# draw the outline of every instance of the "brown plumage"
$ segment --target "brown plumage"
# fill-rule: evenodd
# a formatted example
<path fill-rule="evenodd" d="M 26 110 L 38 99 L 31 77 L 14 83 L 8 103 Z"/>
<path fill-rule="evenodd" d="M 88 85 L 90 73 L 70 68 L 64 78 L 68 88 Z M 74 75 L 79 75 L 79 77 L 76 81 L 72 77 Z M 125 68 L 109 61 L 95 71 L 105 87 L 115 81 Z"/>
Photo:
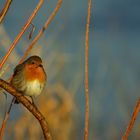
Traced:
<path fill-rule="evenodd" d="M 39 96 L 42 91 L 45 85 L 47 77 L 43 67 L 41 58 L 38 56 L 31 56 L 25 61 L 21 64 L 17 65 L 15 69 L 14 70 L 13 79 L 12 77 L 11 83 L 16 89 L 24 95 L 31 96 Z"/>

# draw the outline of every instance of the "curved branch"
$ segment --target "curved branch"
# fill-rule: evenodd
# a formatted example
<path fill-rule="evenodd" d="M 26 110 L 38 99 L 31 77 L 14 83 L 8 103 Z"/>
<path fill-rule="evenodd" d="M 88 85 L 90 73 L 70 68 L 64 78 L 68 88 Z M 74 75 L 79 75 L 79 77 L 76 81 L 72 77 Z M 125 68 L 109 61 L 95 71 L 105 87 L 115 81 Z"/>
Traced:
<path fill-rule="evenodd" d="M 34 115 L 39 122 L 41 126 L 44 136 L 44 139 L 47 140 L 52 140 L 52 139 L 51 135 L 49 131 L 48 124 L 45 118 L 35 105 L 34 105 L 25 97 L 17 91 L 16 90 L 15 88 L 10 85 L 10 84 L 5 81 L 1 79 L 0 80 L 0 87 L 4 89 L 12 95 L 15 96 L 18 100 L 20 102 Z"/>

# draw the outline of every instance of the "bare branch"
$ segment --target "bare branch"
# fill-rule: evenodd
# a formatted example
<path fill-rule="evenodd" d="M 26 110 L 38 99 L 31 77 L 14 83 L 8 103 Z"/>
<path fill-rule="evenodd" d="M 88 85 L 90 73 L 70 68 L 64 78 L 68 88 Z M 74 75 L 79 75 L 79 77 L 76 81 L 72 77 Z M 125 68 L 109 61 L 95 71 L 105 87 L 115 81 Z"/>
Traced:
<path fill-rule="evenodd" d="M 92 0 L 89 0 L 88 7 L 87 19 L 86 28 L 85 44 L 85 89 L 86 103 L 85 119 L 85 125 L 84 136 L 84 140 L 87 140 L 88 138 L 88 129 L 89 115 L 89 102 L 88 87 L 88 37 L 89 29 L 90 19 L 90 15 Z"/>
<path fill-rule="evenodd" d="M 47 140 L 52 140 L 51 133 L 50 135 L 48 124 L 45 118 L 35 105 L 34 105 L 25 97 L 14 88 L 8 83 L 5 81 L 1 79 L 0 80 L 0 87 L 4 89 L 12 95 L 16 97 L 20 103 L 21 103 L 34 115 L 39 122 L 41 126 L 44 136 L 44 139 Z"/>
<path fill-rule="evenodd" d="M 131 119 L 129 124 L 122 138 L 122 140 L 127 140 L 129 135 L 131 131 L 135 121 L 140 109 L 140 97 L 139 99 L 136 106 Z"/>
<path fill-rule="evenodd" d="M 12 0 L 6 0 L 6 2 L 1 12 L 0 13 L 0 23 L 1 23 L 6 15 L 6 14 L 8 11 L 12 2 Z"/>

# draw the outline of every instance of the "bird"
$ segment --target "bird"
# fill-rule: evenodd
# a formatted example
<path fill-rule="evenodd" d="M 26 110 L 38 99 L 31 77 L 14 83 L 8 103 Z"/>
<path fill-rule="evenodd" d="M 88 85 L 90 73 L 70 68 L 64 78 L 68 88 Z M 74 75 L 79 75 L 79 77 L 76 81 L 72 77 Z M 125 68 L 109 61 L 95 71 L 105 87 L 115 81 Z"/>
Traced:
<path fill-rule="evenodd" d="M 34 103 L 33 101 L 33 97 L 38 97 L 36 96 L 40 95 L 44 88 L 47 80 L 47 76 L 45 71 L 43 67 L 42 60 L 39 56 L 33 55 L 35 56 L 31 56 L 26 60 L 22 63 L 17 65 L 14 70 L 13 76 L 10 82 L 13 87 L 19 92 L 23 95 L 28 96 L 30 96 L 32 100 L 32 103 Z M 19 103 L 19 102 L 16 98 L 14 103 Z"/>

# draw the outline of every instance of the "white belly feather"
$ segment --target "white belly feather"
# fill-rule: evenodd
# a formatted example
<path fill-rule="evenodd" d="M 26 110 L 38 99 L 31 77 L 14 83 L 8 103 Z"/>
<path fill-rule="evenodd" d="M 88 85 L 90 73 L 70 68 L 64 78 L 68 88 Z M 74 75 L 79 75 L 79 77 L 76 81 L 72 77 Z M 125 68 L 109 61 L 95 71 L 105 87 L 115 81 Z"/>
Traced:
<path fill-rule="evenodd" d="M 39 84 L 41 83 L 37 80 L 35 80 L 31 82 L 27 82 L 26 86 L 25 95 L 32 96 L 38 96 L 42 91 L 44 87 L 44 84 Z"/>

